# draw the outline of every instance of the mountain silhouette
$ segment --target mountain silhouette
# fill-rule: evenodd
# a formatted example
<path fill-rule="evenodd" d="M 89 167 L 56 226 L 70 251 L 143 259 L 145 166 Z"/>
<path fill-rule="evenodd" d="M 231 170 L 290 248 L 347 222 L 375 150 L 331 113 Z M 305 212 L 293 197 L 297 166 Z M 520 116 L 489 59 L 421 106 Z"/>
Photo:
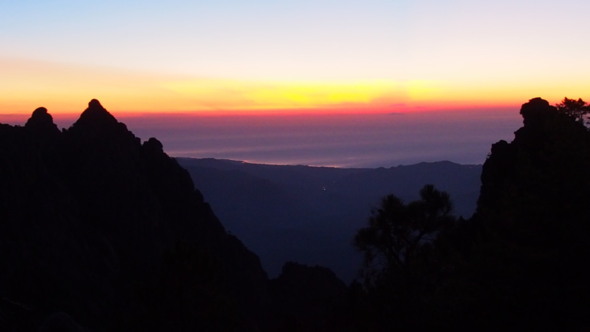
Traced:
<path fill-rule="evenodd" d="M 486 308 L 505 308 L 501 315 L 496 316 L 493 324 L 500 325 L 509 323 L 517 329 L 585 329 L 588 323 L 588 306 L 584 304 L 590 297 L 588 285 L 589 275 L 583 265 L 590 257 L 590 249 L 587 238 L 590 231 L 590 206 L 587 201 L 590 196 L 590 178 L 587 173 L 590 168 L 590 132 L 579 120 L 557 109 L 541 98 L 534 98 L 522 106 L 523 126 L 515 132 L 515 139 L 511 142 L 501 141 L 493 145 L 490 155 L 483 167 L 481 192 L 473 221 L 480 229 L 481 242 L 477 248 L 485 248 L 478 263 L 473 262 L 473 278 L 488 283 L 503 286 L 482 291 L 480 295 L 487 299 Z"/>
<path fill-rule="evenodd" d="M 45 108 L 37 108 L 23 127 L 0 124 L 0 329 L 24 331 L 70 326 L 72 331 L 83 327 L 92 330 L 260 330 L 269 327 L 270 296 L 267 277 L 256 255 L 251 252 L 235 237 L 227 233 L 199 191 L 195 189 L 188 173 L 164 153 L 160 142 L 153 137 L 143 143 L 96 100 L 92 101 L 71 127 L 60 132 Z"/>
<path fill-rule="evenodd" d="M 590 192 L 590 179 L 587 172 L 590 166 L 590 132 L 579 118 L 550 105 L 546 100 L 535 98 L 522 105 L 523 126 L 516 131 L 512 142 L 500 141 L 494 144 L 482 170 L 480 193 L 475 214 L 469 220 L 448 215 L 447 194 L 436 191 L 433 187 L 425 186 L 421 199 L 406 204 L 393 195 L 386 198 L 367 226 L 357 232 L 356 245 L 365 256 L 362 283 L 350 310 L 359 326 L 377 331 L 402 330 L 512 330 L 516 331 L 565 330 L 585 330 L 590 322 L 588 305 L 590 276 L 585 265 L 590 257 L 590 246 L 587 240 L 590 229 L 590 208 L 587 202 Z"/>

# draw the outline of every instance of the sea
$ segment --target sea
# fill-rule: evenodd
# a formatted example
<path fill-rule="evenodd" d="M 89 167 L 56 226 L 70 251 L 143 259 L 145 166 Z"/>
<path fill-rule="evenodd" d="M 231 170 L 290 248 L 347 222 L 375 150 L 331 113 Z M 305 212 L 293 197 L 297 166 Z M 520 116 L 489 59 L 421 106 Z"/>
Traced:
<path fill-rule="evenodd" d="M 237 160 L 253 163 L 285 165 L 301 165 L 356 168 L 376 168 L 446 160 L 462 164 L 482 164 L 488 156 L 492 144 L 500 140 L 512 140 L 517 129 L 523 124 L 517 109 L 489 108 L 488 109 L 431 111 L 371 114 L 313 114 L 243 115 L 203 115 L 187 113 L 142 113 L 112 114 L 144 141 L 154 136 L 163 143 L 165 152 L 174 157 L 212 158 Z M 23 116 L 0 115 L 0 123 L 23 125 L 26 120 Z M 66 128 L 72 124 L 76 117 L 54 114 L 54 120 L 59 127 Z"/>

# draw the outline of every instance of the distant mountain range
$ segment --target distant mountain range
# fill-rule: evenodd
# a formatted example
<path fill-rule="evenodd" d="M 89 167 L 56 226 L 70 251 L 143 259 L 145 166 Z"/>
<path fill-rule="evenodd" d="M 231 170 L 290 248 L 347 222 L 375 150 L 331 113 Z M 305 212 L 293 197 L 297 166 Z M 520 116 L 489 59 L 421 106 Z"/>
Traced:
<path fill-rule="evenodd" d="M 445 161 L 377 169 L 361 168 L 343 168 L 254 164 L 230 160 L 177 158 L 178 163 L 189 171 L 197 188 L 201 191 L 227 229 L 238 237 L 260 257 L 264 268 L 272 276 L 276 276 L 286 261 L 325 266 L 335 271 L 339 277 L 348 282 L 355 278 L 362 259 L 352 246 L 352 240 L 357 230 L 365 226 L 372 209 L 378 206 L 382 197 L 392 193 L 406 201 L 417 200 L 420 188 L 426 184 L 432 184 L 451 195 L 455 214 L 469 219 L 475 209 L 480 187 L 481 165 L 462 165 Z"/>

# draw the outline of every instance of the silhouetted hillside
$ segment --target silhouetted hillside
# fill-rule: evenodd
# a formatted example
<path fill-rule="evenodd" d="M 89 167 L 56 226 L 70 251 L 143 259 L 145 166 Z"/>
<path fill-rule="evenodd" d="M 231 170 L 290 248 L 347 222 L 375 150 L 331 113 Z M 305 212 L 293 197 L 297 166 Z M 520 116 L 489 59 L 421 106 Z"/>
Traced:
<path fill-rule="evenodd" d="M 277 275 L 285 261 L 295 261 L 306 264 L 327 266 L 333 270 L 344 280 L 351 281 L 357 274 L 361 258 L 351 245 L 355 232 L 365 223 L 369 211 L 376 206 L 382 196 L 393 193 L 408 201 L 416 198 L 418 189 L 428 182 L 451 193 L 456 213 L 468 217 L 474 212 L 479 190 L 481 166 L 471 165 L 460 165 L 449 162 L 423 163 L 413 165 L 374 169 L 354 169 L 323 167 L 264 165 L 225 160 L 177 158 L 178 162 L 187 169 L 196 183 L 230 231 L 235 234 L 259 255 L 266 270 L 272 275 Z"/>
<path fill-rule="evenodd" d="M 584 265 L 590 258 L 590 245 L 587 238 L 590 233 L 590 178 L 587 173 L 590 168 L 590 132 L 577 118 L 550 105 L 544 99 L 536 98 L 523 105 L 520 112 L 525 125 L 516 132 L 512 143 L 501 141 L 492 146 L 492 153 L 483 167 L 481 193 L 474 222 L 482 227 L 481 262 L 473 265 L 474 279 L 478 279 L 490 286 L 490 290 L 479 293 L 487 298 L 486 308 L 503 308 L 503 312 L 495 318 L 495 324 L 509 323 L 516 327 L 526 328 L 583 330 L 587 328 L 589 321 L 590 275 Z"/>
<path fill-rule="evenodd" d="M 448 211 L 448 195 L 429 186 L 422 188 L 420 199 L 406 204 L 393 195 L 383 198 L 381 207 L 375 211 L 366 226 L 357 233 L 355 244 L 365 256 L 362 285 L 351 290 L 355 296 L 350 303 L 352 319 L 359 327 L 378 331 L 403 330 L 507 330 L 522 331 L 561 330 L 586 331 L 590 323 L 590 275 L 585 265 L 590 258 L 590 245 L 587 239 L 590 229 L 590 206 L 587 201 L 590 196 L 590 181 L 587 173 L 590 166 L 590 133 L 577 113 L 553 107 L 545 100 L 536 97 L 521 107 L 524 126 L 517 131 L 512 142 L 500 141 L 492 146 L 491 153 L 483 166 L 481 191 L 476 212 L 470 220 L 456 219 Z"/>
<path fill-rule="evenodd" d="M 239 240 L 227 233 L 199 192 L 195 190 L 189 174 L 163 152 L 161 145 L 154 137 L 143 143 L 94 99 L 71 127 L 60 132 L 45 108 L 37 108 L 24 127 L 0 125 L 0 330 L 11 331 L 63 330 L 67 326 L 72 330 L 157 330 L 256 330 L 268 328 L 270 303 L 267 278 L 256 256 L 243 246 Z"/>

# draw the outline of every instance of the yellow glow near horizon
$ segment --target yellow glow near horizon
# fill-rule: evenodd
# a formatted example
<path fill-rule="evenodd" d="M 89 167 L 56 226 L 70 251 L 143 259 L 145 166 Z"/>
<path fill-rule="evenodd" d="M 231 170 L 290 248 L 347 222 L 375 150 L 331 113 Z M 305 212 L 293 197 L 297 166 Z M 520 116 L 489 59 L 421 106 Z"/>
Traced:
<path fill-rule="evenodd" d="M 396 88 L 394 82 L 382 81 L 331 82 L 252 82 L 225 80 L 189 80 L 165 83 L 165 86 L 181 96 L 193 98 L 202 106 L 212 105 L 228 110 L 254 110 L 320 108 L 335 106 L 346 108 L 346 105 L 364 105 L 369 104 L 393 92 Z"/>
<path fill-rule="evenodd" d="M 590 101 L 590 44 L 586 43 L 590 2 L 581 0 L 545 1 L 368 1 L 344 1 L 335 6 L 333 1 L 276 2 L 260 1 L 228 3 L 224 1 L 143 1 L 140 11 L 132 2 L 87 0 L 58 5 L 45 1 L 4 1 L 0 11 L 0 112 L 26 114 L 38 106 L 44 106 L 54 113 L 79 113 L 90 99 L 97 98 L 112 112 L 189 112 L 193 114 L 243 114 L 353 112 L 412 112 L 432 110 L 470 110 L 508 106 L 516 108 L 533 97 L 542 97 L 555 104 L 566 96 Z"/>
<path fill-rule="evenodd" d="M 23 60 L 0 59 L 0 67 L 3 75 L 0 81 L 0 89 L 3 93 L 0 99 L 0 114 L 28 114 L 38 106 L 45 106 L 53 113 L 80 113 L 90 99 L 97 98 L 110 110 L 120 112 L 191 112 L 207 114 L 298 112 L 389 112 L 505 106 L 518 106 L 533 97 L 542 97 L 553 103 L 559 102 L 564 97 L 588 99 L 586 87 L 590 86 L 590 77 L 569 78 L 551 77 L 532 80 L 517 79 L 502 82 L 481 80 L 473 81 L 467 79 L 448 82 L 441 79 L 427 79 L 403 81 L 381 80 L 317 81 L 295 81 L 273 82 L 185 77 L 62 64 Z"/>

